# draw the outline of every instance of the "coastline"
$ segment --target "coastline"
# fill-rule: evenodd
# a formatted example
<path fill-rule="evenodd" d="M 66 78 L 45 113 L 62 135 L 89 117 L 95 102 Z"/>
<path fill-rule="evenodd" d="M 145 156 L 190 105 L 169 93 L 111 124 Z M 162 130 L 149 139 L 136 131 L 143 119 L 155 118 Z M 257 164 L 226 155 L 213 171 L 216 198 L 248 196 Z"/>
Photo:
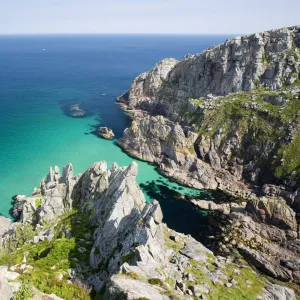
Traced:
<path fill-rule="evenodd" d="M 176 181 L 180 184 L 200 190 L 205 188 L 211 189 L 220 190 L 234 197 L 240 197 L 246 199 L 254 195 L 254 188 L 250 185 L 242 181 L 236 181 L 236 179 L 228 173 L 216 170 L 215 176 L 219 178 L 217 184 L 210 186 L 206 187 L 189 176 L 190 175 L 188 171 L 180 170 L 180 172 L 175 172 L 171 167 L 169 168 L 160 162 L 148 157 L 144 157 L 141 152 L 130 147 L 127 147 L 121 138 L 116 141 L 117 145 L 126 153 L 130 156 L 139 160 L 150 163 L 156 166 L 161 174 Z M 120 107 L 124 113 L 126 113 L 130 117 L 132 121 L 138 121 L 142 119 L 147 116 L 152 116 L 146 111 L 141 109 L 137 110 L 130 108 L 127 104 L 125 99 L 123 99 L 124 94 L 123 94 L 116 98 L 117 103 Z M 222 181 L 222 177 L 226 176 L 230 176 L 228 183 Z M 211 168 L 208 164 L 204 163 L 206 168 Z M 171 121 L 166 119 L 170 124 L 175 124 Z M 199 159 L 198 161 L 202 163 Z M 234 189 L 231 187 L 234 186 Z M 127 128 L 126 130 L 131 128 Z"/>

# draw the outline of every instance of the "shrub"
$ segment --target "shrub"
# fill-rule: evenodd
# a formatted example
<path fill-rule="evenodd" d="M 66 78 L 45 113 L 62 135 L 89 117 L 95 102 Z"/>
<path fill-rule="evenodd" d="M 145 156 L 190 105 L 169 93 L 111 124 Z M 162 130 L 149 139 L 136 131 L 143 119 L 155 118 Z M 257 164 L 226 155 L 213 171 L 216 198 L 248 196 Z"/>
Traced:
<path fill-rule="evenodd" d="M 148 282 L 153 285 L 156 285 L 163 286 L 163 282 L 158 278 L 152 278 L 148 279 Z"/>
<path fill-rule="evenodd" d="M 15 292 L 14 291 L 12 300 L 25 300 L 33 296 L 33 294 L 30 289 L 28 285 L 22 284 L 18 291 Z"/>
<path fill-rule="evenodd" d="M 130 252 L 128 253 L 127 253 L 122 256 L 122 261 L 123 263 L 127 262 L 127 263 L 131 261 L 134 257 L 134 253 Z"/>
<path fill-rule="evenodd" d="M 35 202 L 35 206 L 37 207 L 41 207 L 41 199 L 36 199 Z"/>

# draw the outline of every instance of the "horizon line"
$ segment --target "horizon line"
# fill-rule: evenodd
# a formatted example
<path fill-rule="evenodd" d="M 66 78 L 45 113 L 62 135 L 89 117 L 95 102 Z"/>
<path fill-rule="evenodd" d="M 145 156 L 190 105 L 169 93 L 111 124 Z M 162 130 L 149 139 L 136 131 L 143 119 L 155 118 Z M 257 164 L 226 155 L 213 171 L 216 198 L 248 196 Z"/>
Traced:
<path fill-rule="evenodd" d="M 112 32 L 113 33 L 106 32 L 108 33 L 88 33 L 90 32 L 82 33 L 69 33 L 65 32 L 67 33 L 0 33 L 0 36 L 27 36 L 32 35 L 30 36 L 37 35 L 195 35 L 242 35 L 247 35 L 250 33 L 166 33 L 121 33 L 123 32 L 118 33 Z"/>

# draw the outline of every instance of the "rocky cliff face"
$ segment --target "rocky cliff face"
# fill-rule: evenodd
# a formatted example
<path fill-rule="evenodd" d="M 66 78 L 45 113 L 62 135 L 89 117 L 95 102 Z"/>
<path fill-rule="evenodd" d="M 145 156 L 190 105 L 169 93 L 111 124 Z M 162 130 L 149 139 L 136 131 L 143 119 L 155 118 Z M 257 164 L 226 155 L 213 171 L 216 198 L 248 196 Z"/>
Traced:
<path fill-rule="evenodd" d="M 134 156 L 149 161 L 157 163 L 164 172 L 184 183 L 199 188 L 222 188 L 248 197 L 254 185 L 279 182 L 294 190 L 299 180 L 298 167 L 298 152 L 293 150 L 298 148 L 299 132 L 299 116 L 298 112 L 300 92 L 299 78 L 300 66 L 300 27 L 295 26 L 228 40 L 223 44 L 211 48 L 199 54 L 186 56 L 182 61 L 166 59 L 157 64 L 152 70 L 137 77 L 127 93 L 118 99 L 128 111 L 132 113 L 134 120 L 131 127 L 125 130 L 123 138 L 119 140 L 119 145 Z M 243 180 L 251 186 L 242 185 Z M 296 158 L 291 158 L 293 152 Z"/>
<path fill-rule="evenodd" d="M 299 73 L 299 65 L 300 27 L 296 26 L 251 35 L 227 40 L 224 44 L 212 47 L 196 55 L 187 55 L 181 62 L 173 59 L 166 59 L 157 64 L 152 70 L 137 77 L 129 90 L 127 102 L 130 108 L 138 108 L 165 115 L 172 119 L 180 120 L 182 116 L 180 111 L 190 98 L 197 99 L 212 94 L 216 96 L 222 96 L 232 93 L 252 90 L 258 86 L 268 87 L 272 90 L 276 90 L 287 84 L 292 84 L 297 80 Z"/>
<path fill-rule="evenodd" d="M 299 252 L 297 239 L 298 233 L 297 217 L 299 213 L 300 157 L 300 113 L 300 26 L 295 26 L 228 40 L 223 44 L 212 47 L 201 53 L 194 55 L 188 55 L 181 61 L 166 59 L 157 64 L 152 70 L 137 77 L 127 93 L 119 97 L 119 103 L 132 115 L 133 121 L 131 127 L 126 129 L 123 136 L 118 142 L 121 147 L 135 157 L 156 163 L 164 173 L 187 185 L 199 188 L 222 189 L 243 199 L 244 203 L 214 203 L 194 199 L 190 201 L 200 208 L 221 212 L 227 216 L 227 225 L 221 224 L 222 231 L 227 228 L 219 237 L 221 251 L 229 253 L 236 250 L 265 273 L 282 280 L 299 282 L 298 276 Z"/>
<path fill-rule="evenodd" d="M 60 177 L 58 168 L 50 169 L 48 179 L 41 182 L 41 189 L 36 189 L 31 197 L 17 196 L 16 199 L 24 201 L 20 221 L 13 224 L 4 218 L 0 219 L 3 225 L 1 233 L 1 251 L 0 265 L 6 265 L 1 269 L 0 288 L 2 299 L 80 299 L 196 299 L 216 299 L 225 294 L 231 299 L 281 299 L 296 300 L 294 291 L 288 288 L 270 283 L 245 262 L 235 258 L 217 256 L 191 237 L 175 232 L 162 223 L 163 216 L 158 202 L 146 203 L 143 195 L 136 182 L 138 168 L 136 162 L 127 167 L 120 167 L 114 164 L 108 169 L 104 161 L 92 165 L 84 174 L 73 176 L 71 164 L 66 168 L 63 176 Z"/>

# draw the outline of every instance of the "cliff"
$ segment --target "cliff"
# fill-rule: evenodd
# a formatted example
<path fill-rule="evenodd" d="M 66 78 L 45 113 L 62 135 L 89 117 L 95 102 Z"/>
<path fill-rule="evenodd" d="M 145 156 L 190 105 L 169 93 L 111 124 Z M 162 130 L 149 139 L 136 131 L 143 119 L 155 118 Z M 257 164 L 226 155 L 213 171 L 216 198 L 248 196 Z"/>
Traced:
<path fill-rule="evenodd" d="M 269 300 L 276 299 L 295 300 L 295 294 L 292 289 L 270 282 L 238 256 L 227 257 L 217 256 L 191 237 L 175 232 L 162 223 L 163 216 L 158 201 L 146 204 L 143 194 L 136 182 L 138 167 L 136 162 L 127 167 L 119 167 L 114 163 L 109 169 L 104 161 L 93 164 L 85 173 L 74 176 L 72 165 L 68 165 L 61 176 L 58 168 L 50 169 L 47 179 L 43 179 L 39 189 L 35 189 L 31 197 L 16 196 L 15 201 L 19 204 L 20 222 L 11 223 L 8 219 L 0 218 L 1 225 L 0 240 L 1 249 L 0 266 L 1 270 L 0 281 L 1 299 L 147 299 L 155 300 L 166 299 L 261 299 Z M 288 267 L 274 268 L 278 273 L 292 276 L 288 280 L 297 282 L 296 272 L 286 271 Z M 295 239 L 291 231 L 277 230 L 282 236 L 290 232 L 289 239 Z M 260 223 L 252 220 L 252 227 L 260 228 Z M 245 245 L 244 251 L 252 251 Z"/>
<path fill-rule="evenodd" d="M 138 108 L 162 114 L 173 120 L 179 120 L 183 118 L 179 111 L 188 103 L 188 99 L 197 99 L 212 94 L 216 96 L 222 96 L 237 92 L 250 91 L 259 87 L 267 87 L 274 91 L 286 85 L 292 84 L 298 79 L 299 71 L 300 26 L 296 26 L 251 35 L 227 40 L 224 44 L 212 47 L 196 55 L 187 55 L 181 62 L 174 59 L 166 59 L 160 62 L 150 71 L 142 74 L 135 79 L 129 90 L 127 102 L 130 108 Z"/>
<path fill-rule="evenodd" d="M 134 120 L 131 127 L 125 130 L 124 135 L 119 141 L 119 145 L 132 155 L 141 159 L 157 163 L 163 172 L 185 184 L 199 188 L 220 188 L 234 193 L 245 198 L 254 193 L 262 193 L 255 187 L 267 184 L 282 184 L 290 191 L 296 191 L 299 180 L 299 112 L 300 82 L 299 78 L 300 66 L 300 26 L 295 26 L 227 40 L 224 44 L 212 47 L 197 55 L 188 55 L 181 61 L 166 59 L 157 64 L 152 70 L 137 77 L 127 93 L 118 98 L 124 108 L 131 112 Z"/>
<path fill-rule="evenodd" d="M 220 251 L 227 253 L 236 251 L 265 273 L 281 280 L 299 282 L 297 278 L 299 261 L 297 241 L 299 234 L 299 226 L 297 222 L 300 211 L 300 200 L 299 196 L 300 176 L 299 128 L 300 90 L 300 25 L 227 40 L 224 44 L 212 47 L 196 55 L 188 55 L 181 61 L 170 59 L 162 60 L 151 70 L 137 77 L 128 91 L 117 99 L 125 110 L 130 113 L 133 120 L 131 126 L 125 130 L 122 138 L 117 143 L 133 156 L 157 164 L 162 172 L 184 184 L 197 188 L 221 189 L 231 194 L 233 203 L 217 203 L 196 199 L 189 199 L 193 204 L 202 209 L 218 211 L 224 214 L 226 222 L 220 222 Z"/>

